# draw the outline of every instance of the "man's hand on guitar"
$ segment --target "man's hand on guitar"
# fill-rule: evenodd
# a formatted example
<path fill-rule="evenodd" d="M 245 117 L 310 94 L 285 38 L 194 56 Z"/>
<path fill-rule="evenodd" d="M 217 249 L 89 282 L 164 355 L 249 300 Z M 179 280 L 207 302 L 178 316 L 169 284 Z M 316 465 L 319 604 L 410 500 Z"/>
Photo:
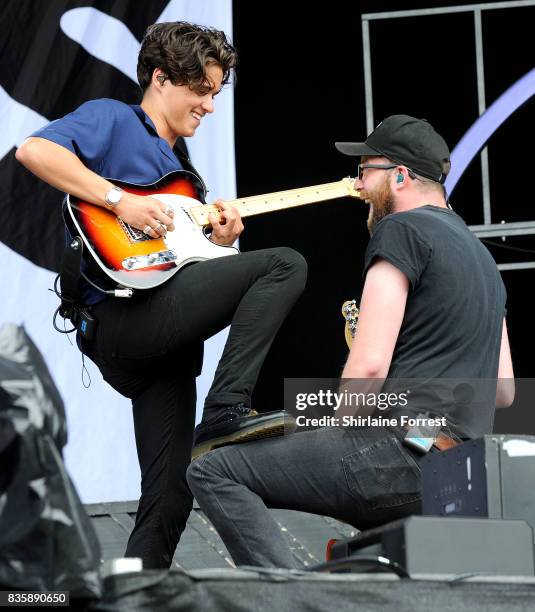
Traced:
<path fill-rule="evenodd" d="M 244 228 L 240 215 L 237 209 L 229 204 L 221 200 L 216 200 L 213 204 L 220 209 L 219 215 L 210 213 L 208 218 L 212 227 L 212 233 L 209 239 L 216 244 L 225 246 L 232 245 L 242 232 Z"/>
<path fill-rule="evenodd" d="M 113 210 L 124 222 L 133 227 L 142 231 L 148 236 L 152 238 L 158 238 L 175 229 L 173 222 L 174 211 L 167 205 L 151 197 L 141 196 L 133 194 L 123 191 L 123 196 L 121 200 Z"/>

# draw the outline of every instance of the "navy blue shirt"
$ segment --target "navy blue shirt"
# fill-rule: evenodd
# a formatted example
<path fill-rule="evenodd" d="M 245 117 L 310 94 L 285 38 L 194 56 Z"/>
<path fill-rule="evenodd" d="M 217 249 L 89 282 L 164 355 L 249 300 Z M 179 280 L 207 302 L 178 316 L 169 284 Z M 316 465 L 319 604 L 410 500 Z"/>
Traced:
<path fill-rule="evenodd" d="M 169 172 L 182 169 L 182 165 L 166 140 L 158 136 L 154 123 L 138 105 L 129 105 L 113 99 L 99 99 L 84 103 L 76 110 L 38 130 L 32 136 L 46 139 L 65 147 L 79 157 L 88 168 L 101 176 L 139 184 L 151 184 Z"/>
<path fill-rule="evenodd" d="M 129 105 L 113 99 L 99 99 L 86 102 L 73 112 L 51 123 L 31 135 L 46 139 L 66 148 L 72 152 L 91 170 L 103 177 L 138 184 L 152 184 L 169 172 L 184 169 L 180 161 L 178 147 L 172 150 L 167 141 L 158 135 L 154 123 L 138 105 Z M 81 287 L 82 297 L 86 304 L 95 304 L 105 296 L 84 282 Z"/>

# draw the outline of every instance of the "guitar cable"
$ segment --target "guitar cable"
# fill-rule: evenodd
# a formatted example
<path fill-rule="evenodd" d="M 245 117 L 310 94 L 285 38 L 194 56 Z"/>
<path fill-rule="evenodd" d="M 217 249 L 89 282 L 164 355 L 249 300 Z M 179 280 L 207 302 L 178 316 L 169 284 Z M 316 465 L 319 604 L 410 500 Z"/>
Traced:
<path fill-rule="evenodd" d="M 100 292 L 109 296 L 127 298 L 131 297 L 134 293 L 133 289 L 129 288 L 124 288 L 112 290 L 106 290 L 94 283 L 82 270 L 80 273 L 84 280 Z M 60 274 L 57 274 L 54 283 L 53 289 L 49 289 L 49 291 L 53 291 L 62 302 L 66 302 L 71 305 L 76 309 L 75 300 L 68 298 L 62 294 L 58 288 L 58 283 L 60 279 Z M 67 334 L 71 333 L 77 329 L 76 326 L 69 330 L 63 330 L 58 327 L 56 323 L 57 318 L 63 305 L 60 304 L 54 313 L 53 318 L 53 328 L 60 333 Z M 64 319 L 70 317 L 63 317 Z"/>
<path fill-rule="evenodd" d="M 54 312 L 52 319 L 53 328 L 59 333 L 67 335 L 77 331 L 81 332 L 82 337 L 88 340 L 93 340 L 98 323 L 91 313 L 89 307 L 79 306 L 79 291 L 76 286 L 80 275 L 91 286 L 101 293 L 115 297 L 131 297 L 134 292 L 131 288 L 118 288 L 114 290 L 108 290 L 104 289 L 91 280 L 81 269 L 82 240 L 76 236 L 70 245 L 70 251 L 66 250 L 61 263 L 61 270 L 54 279 L 53 288 L 48 290 L 54 292 L 61 302 Z M 85 356 L 82 349 L 82 384 L 87 389 L 91 384 L 91 376 L 85 365 Z M 69 293 L 73 292 L 76 297 L 62 293 L 58 284 L 61 280 L 62 274 L 66 274 L 66 281 Z M 63 330 L 59 326 L 57 320 L 60 315 L 63 319 Z M 66 323 L 67 318 L 72 323 L 72 329 L 66 329 Z"/>
<path fill-rule="evenodd" d="M 58 288 L 58 284 L 61 275 L 57 274 L 54 281 L 53 288 L 49 288 L 48 290 L 55 293 L 56 295 L 62 302 L 54 312 L 52 321 L 54 329 L 58 332 L 67 335 L 78 330 L 78 326 L 75 325 L 69 317 L 61 315 L 60 311 L 65 301 L 75 309 L 75 300 L 62 295 Z M 86 366 L 84 353 L 81 350 L 82 368 L 82 384 L 87 390 L 91 385 L 91 376 Z M 56 322 L 58 315 L 62 316 L 64 323 L 64 329 L 59 328 Z M 72 324 L 73 323 L 72 329 L 67 330 L 65 327 L 65 322 L 68 317 Z M 73 344 L 69 337 L 68 339 L 71 345 Z"/>
<path fill-rule="evenodd" d="M 130 288 L 124 288 L 112 290 L 106 290 L 102 288 L 95 283 L 82 271 L 80 271 L 80 274 L 84 279 L 87 282 L 93 287 L 102 293 L 115 297 L 129 298 L 133 296 L 134 290 Z"/>
<path fill-rule="evenodd" d="M 68 317 L 61 315 L 60 311 L 61 311 L 64 302 L 66 302 L 70 305 L 74 306 L 75 302 L 73 299 L 67 297 L 62 295 L 58 288 L 58 283 L 60 279 L 60 274 L 57 274 L 54 281 L 53 288 L 47 290 L 54 292 L 58 298 L 63 302 L 59 305 L 53 315 L 52 323 L 55 330 L 60 333 L 65 334 L 69 334 L 77 330 L 76 326 L 69 330 L 59 328 L 56 322 L 59 314 L 65 321 Z"/>

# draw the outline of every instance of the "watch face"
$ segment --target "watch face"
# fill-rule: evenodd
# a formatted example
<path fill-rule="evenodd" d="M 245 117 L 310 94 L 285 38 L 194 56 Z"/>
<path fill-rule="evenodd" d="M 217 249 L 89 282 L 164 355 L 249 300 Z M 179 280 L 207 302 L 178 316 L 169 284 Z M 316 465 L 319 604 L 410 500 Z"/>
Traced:
<path fill-rule="evenodd" d="M 117 204 L 121 199 L 121 195 L 122 195 L 121 191 L 113 189 L 106 194 L 107 201 L 112 204 Z"/>

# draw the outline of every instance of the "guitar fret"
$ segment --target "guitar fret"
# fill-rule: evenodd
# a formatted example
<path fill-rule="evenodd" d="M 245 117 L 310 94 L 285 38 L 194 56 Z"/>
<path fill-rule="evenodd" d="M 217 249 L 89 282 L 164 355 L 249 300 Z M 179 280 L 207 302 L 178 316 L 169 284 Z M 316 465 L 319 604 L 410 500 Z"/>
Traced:
<path fill-rule="evenodd" d="M 116 283 L 128 288 L 143 290 L 159 286 L 190 262 L 236 254 L 237 250 L 232 247 L 217 245 L 208 240 L 201 228 L 209 225 L 208 214 L 213 211 L 219 212 L 214 205 L 202 205 L 198 200 L 199 195 L 197 179 L 185 170 L 168 174 L 152 185 L 136 185 L 117 181 L 118 186 L 129 192 L 156 197 L 160 194 L 167 196 L 175 210 L 175 230 L 164 237 L 153 238 L 126 223 L 111 211 L 68 195 L 64 215 L 65 221 L 72 235 L 80 235 L 87 248 L 86 253 L 105 274 Z M 260 214 L 346 196 L 360 197 L 354 186 L 354 179 L 347 178 L 337 182 L 231 200 L 229 204 L 237 207 L 244 216 Z"/>
<path fill-rule="evenodd" d="M 289 190 L 261 196 L 253 196 L 238 200 L 229 200 L 228 204 L 235 206 L 243 216 L 259 214 L 265 212 L 280 210 L 309 203 L 313 203 L 346 196 L 360 197 L 358 193 L 352 186 L 355 179 L 347 178 L 339 182 L 293 190 Z M 191 211 L 197 223 L 205 226 L 208 222 L 208 214 L 219 211 L 214 205 L 205 205 L 196 207 Z"/>

